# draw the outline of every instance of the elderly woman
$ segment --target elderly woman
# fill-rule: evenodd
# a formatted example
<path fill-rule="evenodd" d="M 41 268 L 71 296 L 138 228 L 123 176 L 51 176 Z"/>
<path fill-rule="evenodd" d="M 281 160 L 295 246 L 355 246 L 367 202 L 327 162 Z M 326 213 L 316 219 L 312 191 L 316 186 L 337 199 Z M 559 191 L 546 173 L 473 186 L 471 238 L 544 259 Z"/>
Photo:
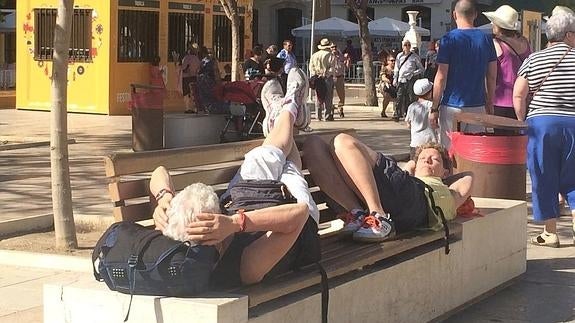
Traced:
<path fill-rule="evenodd" d="M 558 192 L 567 197 L 573 215 L 575 216 L 575 84 L 575 52 L 572 48 L 575 44 L 575 15 L 566 13 L 553 15 L 548 21 L 546 34 L 549 41 L 548 48 L 533 54 L 525 60 L 519 70 L 518 77 L 514 87 L 513 98 L 514 108 L 519 120 L 526 120 L 528 127 L 527 160 L 532 182 L 533 213 L 535 220 L 544 222 L 544 232 L 531 240 L 532 244 L 559 248 L 560 243 L 556 231 L 556 223 L 559 216 Z M 527 103 L 528 94 L 532 95 L 531 103 Z"/>

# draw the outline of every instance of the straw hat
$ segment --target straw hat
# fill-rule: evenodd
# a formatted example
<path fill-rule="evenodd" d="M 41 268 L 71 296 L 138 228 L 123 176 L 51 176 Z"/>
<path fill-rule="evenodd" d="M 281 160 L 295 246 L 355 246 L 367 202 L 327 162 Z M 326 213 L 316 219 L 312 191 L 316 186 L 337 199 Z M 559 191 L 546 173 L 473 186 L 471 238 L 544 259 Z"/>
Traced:
<path fill-rule="evenodd" d="M 426 94 L 430 91 L 431 91 L 433 87 L 433 83 L 432 83 L 426 78 L 425 78 L 417 80 L 414 84 L 413 87 L 414 94 L 418 96 L 422 96 Z"/>
<path fill-rule="evenodd" d="M 327 38 L 323 38 L 322 40 L 321 38 L 320 44 L 317 46 L 319 50 L 327 49 L 331 48 L 333 45 Z"/>
<path fill-rule="evenodd" d="M 518 18 L 518 12 L 509 5 L 501 5 L 496 11 L 490 12 L 483 12 L 484 15 L 495 25 L 503 29 L 510 30 L 517 30 L 521 27 Z"/>

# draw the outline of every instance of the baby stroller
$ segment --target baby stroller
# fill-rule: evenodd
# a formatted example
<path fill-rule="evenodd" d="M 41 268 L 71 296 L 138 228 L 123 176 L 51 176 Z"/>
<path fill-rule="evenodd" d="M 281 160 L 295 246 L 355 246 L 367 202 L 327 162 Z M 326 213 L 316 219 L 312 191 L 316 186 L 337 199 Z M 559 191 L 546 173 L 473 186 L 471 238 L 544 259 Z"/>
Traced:
<path fill-rule="evenodd" d="M 262 137 L 263 133 L 262 124 L 265 113 L 259 97 L 261 89 L 263 86 L 264 82 L 260 80 L 251 80 L 249 81 L 241 81 L 229 82 L 223 85 L 223 100 L 230 103 L 230 114 L 227 118 L 226 124 L 220 133 L 220 142 L 226 142 L 226 133 L 233 132 L 239 132 L 241 140 Z M 236 130 L 231 130 L 230 127 L 234 128 L 234 125 Z"/>

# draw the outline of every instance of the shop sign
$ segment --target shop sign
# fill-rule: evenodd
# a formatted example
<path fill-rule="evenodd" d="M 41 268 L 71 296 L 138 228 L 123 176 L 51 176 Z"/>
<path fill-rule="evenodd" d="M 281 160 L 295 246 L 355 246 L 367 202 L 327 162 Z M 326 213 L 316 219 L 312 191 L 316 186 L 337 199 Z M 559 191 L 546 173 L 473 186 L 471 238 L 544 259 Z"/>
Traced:
<path fill-rule="evenodd" d="M 160 1 L 154 0 L 119 0 L 119 6 L 133 7 L 144 8 L 160 8 Z"/>
<path fill-rule="evenodd" d="M 429 4 L 439 4 L 443 2 L 443 0 L 368 0 L 368 6 L 371 5 L 408 5 Z M 347 5 L 346 0 L 332 0 L 330 4 L 337 5 Z"/>
<path fill-rule="evenodd" d="M 185 3 L 173 2 L 169 2 L 169 9 L 183 10 L 192 11 L 203 12 L 204 10 L 204 4 L 193 4 Z"/>

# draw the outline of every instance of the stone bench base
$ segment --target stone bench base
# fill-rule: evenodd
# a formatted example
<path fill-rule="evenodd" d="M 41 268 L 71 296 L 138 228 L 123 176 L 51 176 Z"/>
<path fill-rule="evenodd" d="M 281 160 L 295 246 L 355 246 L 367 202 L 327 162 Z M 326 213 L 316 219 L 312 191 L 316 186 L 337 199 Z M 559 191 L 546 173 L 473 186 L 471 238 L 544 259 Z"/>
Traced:
<path fill-rule="evenodd" d="M 504 200 L 473 198 L 484 217 L 457 220 L 462 223 L 462 239 L 451 244 L 451 252 L 446 256 L 441 243 L 392 258 L 358 272 L 353 272 L 330 281 L 329 322 L 425 322 L 445 314 L 476 298 L 525 272 L 526 268 L 526 228 L 527 208 L 525 202 Z M 188 299 L 146 296 L 134 296 L 129 322 L 258 322 L 288 323 L 299 322 L 321 322 L 321 298 L 319 293 L 303 291 L 259 306 L 248 312 L 248 297 L 239 295 L 214 295 L 209 297 Z M 44 291 L 44 322 L 122 322 L 128 306 L 130 296 L 109 291 L 104 284 L 87 279 L 80 282 L 46 285 Z"/>

